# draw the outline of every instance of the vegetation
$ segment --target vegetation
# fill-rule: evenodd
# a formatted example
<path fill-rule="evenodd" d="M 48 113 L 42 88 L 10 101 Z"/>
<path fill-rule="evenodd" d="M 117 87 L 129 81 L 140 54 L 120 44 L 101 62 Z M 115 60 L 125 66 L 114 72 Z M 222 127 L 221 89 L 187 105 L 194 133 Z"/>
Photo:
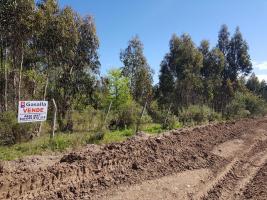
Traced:
<path fill-rule="evenodd" d="M 211 47 L 208 40 L 203 40 L 199 46 L 195 44 L 189 34 L 177 35 L 172 36 L 169 43 L 169 50 L 164 57 L 160 65 L 159 84 L 153 85 L 153 70 L 149 65 L 144 54 L 144 46 L 138 36 L 133 37 L 119 55 L 123 67 L 111 69 L 107 76 L 99 76 L 100 64 L 98 51 L 100 42 L 98 38 L 93 16 L 82 17 L 70 7 L 60 8 L 56 0 L 41 0 L 36 3 L 32 0 L 2 0 L 0 6 L 0 159 L 11 159 L 26 155 L 39 154 L 44 151 L 59 151 L 91 143 L 106 143 L 123 140 L 135 134 L 139 130 L 155 134 L 169 129 L 221 120 L 248 117 L 260 116 L 266 114 L 267 86 L 265 81 L 260 82 L 254 73 L 246 80 L 247 76 L 253 71 L 247 44 L 238 27 L 232 36 L 229 32 L 227 26 L 223 25 L 219 31 L 217 46 Z M 54 99 L 58 108 L 57 131 L 55 138 L 50 140 L 48 134 L 51 130 L 53 118 L 53 108 L 49 106 L 48 121 L 42 125 L 38 124 L 18 124 L 16 117 L 18 101 L 23 99 L 28 100 L 46 100 L 50 102 Z"/>

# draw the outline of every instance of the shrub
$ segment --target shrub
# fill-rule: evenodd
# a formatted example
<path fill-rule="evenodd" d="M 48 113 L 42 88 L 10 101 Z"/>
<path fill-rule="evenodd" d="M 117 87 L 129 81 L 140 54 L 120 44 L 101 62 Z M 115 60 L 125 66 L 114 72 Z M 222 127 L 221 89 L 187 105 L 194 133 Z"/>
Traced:
<path fill-rule="evenodd" d="M 162 124 L 162 128 L 164 129 L 168 129 L 169 130 L 181 127 L 181 126 L 178 119 L 175 115 L 171 114 L 169 114 L 165 119 Z"/>
<path fill-rule="evenodd" d="M 100 131 L 92 134 L 91 135 L 87 140 L 86 138 L 86 143 L 88 144 L 92 144 L 97 143 L 104 138 L 105 133 L 103 132 L 105 131 Z"/>
<path fill-rule="evenodd" d="M 15 112 L 3 112 L 0 116 L 0 144 L 3 145 L 11 145 L 20 142 L 24 141 L 28 141 L 32 136 L 32 125 L 30 124 L 21 124 L 17 123 L 17 120 Z"/>
<path fill-rule="evenodd" d="M 165 120 L 166 116 L 165 118 L 166 115 L 165 112 L 161 112 L 163 111 L 159 108 L 158 103 L 157 101 L 152 101 L 148 107 L 148 113 L 151 117 L 153 121 L 153 122 L 157 123 L 161 123 Z"/>
<path fill-rule="evenodd" d="M 137 124 L 138 120 L 140 116 L 141 108 L 142 110 L 141 106 L 136 103 L 133 102 L 125 105 L 120 106 L 117 110 L 115 107 L 109 115 L 109 119 L 108 120 L 109 124 L 109 128 L 112 130 L 120 129 L 124 128 L 128 128 L 132 127 Z"/>
<path fill-rule="evenodd" d="M 183 109 L 182 110 L 179 114 L 179 117 L 180 121 L 184 124 L 195 124 L 193 123 L 199 124 L 210 121 L 214 121 L 220 119 L 221 117 L 219 113 L 217 113 L 207 106 L 203 105 L 204 106 L 198 105 L 191 105 L 187 108 Z"/>
<path fill-rule="evenodd" d="M 89 106 L 84 109 L 85 110 L 79 111 L 74 111 L 72 114 L 72 120 L 74 127 L 73 126 L 74 131 L 93 131 L 101 129 L 103 127 L 104 117 L 104 113 L 99 110 L 97 110 L 90 106 Z"/>
<path fill-rule="evenodd" d="M 266 106 L 264 100 L 257 96 L 256 96 L 249 92 L 241 93 L 242 92 L 237 92 L 234 97 L 234 98 L 226 107 L 226 117 L 227 119 L 240 118 L 252 116 L 261 116 L 265 114 L 266 112 Z"/>

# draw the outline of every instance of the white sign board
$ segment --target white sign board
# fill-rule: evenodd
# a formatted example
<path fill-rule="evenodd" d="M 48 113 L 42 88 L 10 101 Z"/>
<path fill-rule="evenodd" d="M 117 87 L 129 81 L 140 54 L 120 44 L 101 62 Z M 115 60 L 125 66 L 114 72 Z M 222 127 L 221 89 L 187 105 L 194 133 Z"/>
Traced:
<path fill-rule="evenodd" d="M 19 101 L 18 114 L 18 122 L 20 123 L 37 122 L 46 121 L 47 117 L 48 101 Z"/>

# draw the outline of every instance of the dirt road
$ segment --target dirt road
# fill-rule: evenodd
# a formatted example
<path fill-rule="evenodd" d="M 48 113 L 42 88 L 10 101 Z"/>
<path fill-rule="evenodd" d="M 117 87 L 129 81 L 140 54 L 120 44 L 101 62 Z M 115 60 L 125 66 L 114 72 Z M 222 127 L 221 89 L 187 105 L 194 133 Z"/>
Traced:
<path fill-rule="evenodd" d="M 72 153 L 59 158 L 44 158 L 39 157 L 13 162 L 6 163 L 1 171 L 0 180 L 0 199 L 84 199 L 107 200 L 146 200 L 209 199 L 267 199 L 267 118 L 261 119 L 252 119 L 199 127 L 192 129 L 175 130 L 158 137 L 149 137 L 145 136 L 133 138 L 121 143 L 99 146 L 91 145 L 79 152 Z"/>

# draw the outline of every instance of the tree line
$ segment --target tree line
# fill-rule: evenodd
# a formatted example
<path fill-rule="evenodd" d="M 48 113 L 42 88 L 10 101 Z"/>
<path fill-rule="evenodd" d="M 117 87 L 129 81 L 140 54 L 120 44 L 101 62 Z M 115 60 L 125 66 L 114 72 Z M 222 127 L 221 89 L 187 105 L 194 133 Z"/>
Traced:
<path fill-rule="evenodd" d="M 245 93 L 249 92 L 255 96 L 267 98 L 265 82 L 260 82 L 254 74 L 246 81 L 245 77 L 253 71 L 248 46 L 239 29 L 231 36 L 226 25 L 221 26 L 218 36 L 218 41 L 216 47 L 211 47 L 208 40 L 204 40 L 197 47 L 188 33 L 180 36 L 173 35 L 169 43 L 169 51 L 163 59 L 160 65 L 159 84 L 153 85 L 153 71 L 143 53 L 144 46 L 138 36 L 132 38 L 125 49 L 120 52 L 119 56 L 123 67 L 111 70 L 107 76 L 100 77 L 99 47 L 100 43 L 97 34 L 95 22 L 92 16 L 82 17 L 70 7 L 60 8 L 56 0 L 41 0 L 36 3 L 32 0 L 2 0 L 0 6 L 0 62 L 1 66 L 0 75 L 0 109 L 2 114 L 11 111 L 16 112 L 19 100 L 55 100 L 58 110 L 58 117 L 59 131 L 71 131 L 73 127 L 73 111 L 82 111 L 89 107 L 93 108 L 95 112 L 102 111 L 102 119 L 110 127 L 126 127 L 138 122 L 142 110 L 146 111 L 148 121 L 166 121 L 166 116 L 171 114 L 179 116 L 183 110 L 193 105 L 206 105 L 212 110 L 223 115 L 227 114 L 229 106 L 238 92 Z M 107 116 L 111 110 L 112 115 Z"/>

